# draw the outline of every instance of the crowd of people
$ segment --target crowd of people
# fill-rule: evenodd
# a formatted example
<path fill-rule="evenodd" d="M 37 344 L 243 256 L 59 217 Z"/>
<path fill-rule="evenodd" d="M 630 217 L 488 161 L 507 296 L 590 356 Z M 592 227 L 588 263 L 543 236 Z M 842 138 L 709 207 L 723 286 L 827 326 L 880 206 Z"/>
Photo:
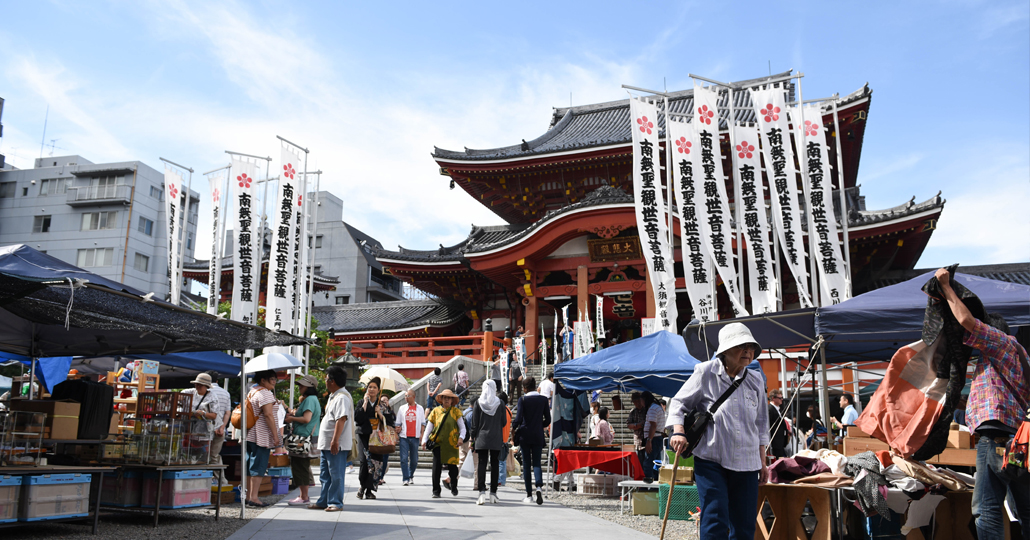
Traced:
<path fill-rule="evenodd" d="M 257 420 L 247 434 L 246 462 L 251 479 L 246 504 L 263 507 L 256 494 L 271 451 L 289 445 L 299 496 L 288 503 L 331 512 L 342 508 L 347 459 L 358 463 L 359 499 L 374 500 L 388 465 L 383 454 L 369 453 L 370 435 L 388 427 L 396 432 L 403 486 L 414 483 L 419 448 L 432 450 L 431 497 L 440 498 L 445 489 L 458 496 L 459 470 L 471 470 L 478 504 L 497 504 L 497 488 L 505 483 L 511 446 L 519 447 L 526 504 L 543 504 L 543 473 L 541 462 L 551 424 L 552 402 L 562 390 L 551 373 L 540 383 L 520 371 L 491 369 L 478 397 L 464 410 L 461 405 L 469 389 L 469 376 L 462 365 L 446 386 L 438 368 L 428 379 L 426 405 L 417 403 L 414 391 L 407 391 L 404 404 L 394 413 L 375 378 L 367 383 L 363 398 L 355 405 L 346 389 L 346 372 L 336 365 L 325 371 L 330 398 L 323 412 L 316 396 L 317 379 L 307 374 L 297 379 L 302 399 L 296 409 L 285 412 L 285 421 L 293 426 L 289 441 L 274 426 L 280 403 L 271 395 L 277 381 L 275 372 L 257 373 L 247 401 Z M 859 416 L 854 395 L 840 395 L 841 418 L 831 417 L 826 426 L 816 406 L 806 408 L 806 432 L 800 431 L 798 419 L 790 416 L 779 388 L 767 392 L 762 374 L 748 374 L 747 366 L 764 351 L 745 324 L 731 323 L 721 328 L 715 361 L 701 363 L 668 404 L 648 392 L 634 392 L 626 426 L 631 432 L 647 483 L 656 479 L 655 464 L 667 446 L 678 455 L 693 454 L 695 482 L 700 500 L 700 532 L 702 538 L 754 538 L 759 486 L 768 480 L 770 460 L 793 455 L 799 449 L 825 447 L 840 441 Z M 1010 334 L 1004 320 L 991 315 L 986 323 L 974 318 L 949 285 L 949 276 L 943 268 L 938 274 L 945 300 L 964 330 L 964 344 L 981 351 L 967 403 L 954 415 L 979 436 L 972 512 L 980 538 L 1002 538 L 1005 498 L 1030 534 L 1030 483 L 1025 475 L 1014 477 L 1004 472 L 1003 454 L 1025 416 L 1030 396 L 1030 368 L 1025 350 Z M 228 396 L 205 374 L 195 380 L 194 410 L 197 421 L 211 422 L 215 434 L 224 437 Z M 591 444 L 610 445 L 616 440 L 609 409 L 595 399 L 590 408 L 588 431 Z M 320 456 L 321 493 L 314 503 L 308 498 L 310 456 Z M 514 416 L 500 385 L 506 375 L 512 392 L 521 391 Z M 691 431 L 692 421 L 707 414 L 707 427 L 698 434 Z"/>

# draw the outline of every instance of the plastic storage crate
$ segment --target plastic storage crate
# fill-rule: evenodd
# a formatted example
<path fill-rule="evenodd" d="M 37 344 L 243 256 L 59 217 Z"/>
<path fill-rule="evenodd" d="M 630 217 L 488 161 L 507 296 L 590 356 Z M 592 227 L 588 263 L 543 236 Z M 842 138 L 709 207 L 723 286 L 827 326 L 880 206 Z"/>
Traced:
<path fill-rule="evenodd" d="M 700 501 L 696 486 L 690 485 L 677 485 L 672 493 L 672 501 L 669 511 L 669 519 L 678 520 L 692 520 L 689 513 L 696 512 L 700 505 Z M 659 517 L 664 519 L 666 506 L 670 491 L 670 485 L 666 484 L 659 484 Z"/>
<path fill-rule="evenodd" d="M 609 474 L 575 474 L 577 489 L 577 493 L 581 495 L 611 497 L 619 496 L 619 490 L 618 483 L 625 480 L 632 479 L 628 476 Z"/>
<path fill-rule="evenodd" d="M 212 471 L 203 470 L 193 471 L 169 471 L 163 472 L 163 479 L 161 487 L 160 504 L 162 509 L 184 508 L 210 505 L 211 497 L 211 479 L 213 475 Z M 157 473 L 149 472 L 144 474 L 142 501 L 141 506 L 145 508 L 153 508 L 155 504 L 154 500 L 157 480 Z"/>
<path fill-rule="evenodd" d="M 4 475 L 0 477 L 0 523 L 7 523 L 17 521 L 18 515 L 18 506 L 20 498 L 20 493 L 23 480 L 21 476 L 16 476 Z"/>
<path fill-rule="evenodd" d="M 266 472 L 266 476 L 279 476 L 283 477 L 292 478 L 292 467 L 269 467 Z"/>
<path fill-rule="evenodd" d="M 281 495 L 289 493 L 289 488 L 290 478 L 282 476 L 273 476 L 272 479 L 272 495 Z"/>
<path fill-rule="evenodd" d="M 90 483 L 93 475 L 77 473 L 73 474 L 60 474 L 24 476 L 22 485 L 24 502 L 19 511 L 19 521 L 36 521 L 87 516 L 89 512 Z"/>
<path fill-rule="evenodd" d="M 101 504 L 106 506 L 127 507 L 140 507 L 143 483 L 141 471 L 128 470 L 117 473 L 105 473 L 103 485 L 101 492 Z"/>

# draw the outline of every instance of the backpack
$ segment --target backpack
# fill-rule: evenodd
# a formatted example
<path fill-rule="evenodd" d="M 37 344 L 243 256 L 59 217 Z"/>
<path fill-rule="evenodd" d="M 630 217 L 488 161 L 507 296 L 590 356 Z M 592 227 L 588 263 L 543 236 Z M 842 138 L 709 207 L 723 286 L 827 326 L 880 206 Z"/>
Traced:
<path fill-rule="evenodd" d="M 254 392 L 253 390 L 247 395 L 246 402 L 246 422 L 247 426 L 252 428 L 255 424 L 258 418 L 253 409 L 251 401 Z M 241 429 L 242 427 L 241 421 L 242 419 L 241 405 L 239 405 L 233 410 L 230 421 L 232 426 L 236 429 Z"/>

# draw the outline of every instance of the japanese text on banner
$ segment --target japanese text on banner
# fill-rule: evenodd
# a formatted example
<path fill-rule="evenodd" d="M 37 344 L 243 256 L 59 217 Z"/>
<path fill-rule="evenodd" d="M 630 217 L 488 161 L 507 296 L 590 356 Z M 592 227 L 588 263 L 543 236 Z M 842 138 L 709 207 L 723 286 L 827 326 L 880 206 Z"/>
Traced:
<path fill-rule="evenodd" d="M 178 305 L 181 292 L 182 278 L 178 270 L 178 264 L 182 249 L 180 240 L 181 230 L 180 226 L 183 192 L 184 188 L 182 176 L 171 169 L 166 169 L 164 177 L 165 181 L 165 215 L 167 219 L 168 271 L 167 275 L 170 287 L 169 296 L 171 303 Z"/>
<path fill-rule="evenodd" d="M 765 187 L 762 179 L 760 158 L 758 151 L 758 128 L 747 126 L 733 126 L 735 144 L 732 153 L 734 172 L 737 176 L 740 192 L 737 199 L 742 206 L 742 218 L 747 255 L 749 287 L 753 314 L 761 314 L 777 311 L 777 284 L 770 252 L 768 221 L 765 204 Z"/>
<path fill-rule="evenodd" d="M 254 223 L 256 204 L 254 193 L 256 186 L 256 166 L 251 162 L 233 158 L 230 183 L 233 187 L 233 197 L 235 202 L 234 217 L 233 290 L 232 297 L 231 320 L 254 324 L 254 309 L 257 299 L 255 277 L 255 259 L 254 246 L 255 240 Z"/>

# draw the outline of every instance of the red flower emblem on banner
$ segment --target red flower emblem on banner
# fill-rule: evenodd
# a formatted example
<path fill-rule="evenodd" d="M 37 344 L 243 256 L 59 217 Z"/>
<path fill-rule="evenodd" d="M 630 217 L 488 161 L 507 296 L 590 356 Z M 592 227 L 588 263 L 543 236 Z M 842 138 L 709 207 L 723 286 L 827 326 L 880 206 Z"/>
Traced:
<path fill-rule="evenodd" d="M 296 172 L 292 165 L 293 164 L 289 164 L 289 163 L 283 166 L 284 172 L 284 176 L 293 180 Z"/>
<path fill-rule="evenodd" d="M 215 203 L 219 202 L 220 198 L 220 190 L 217 188 L 215 188 L 212 193 L 212 198 Z"/>
<path fill-rule="evenodd" d="M 244 188 L 250 188 L 253 179 L 244 173 L 237 177 L 239 183 L 239 187 Z"/>
<path fill-rule="evenodd" d="M 763 116 L 766 122 L 770 122 L 778 120 L 781 109 L 779 107 L 775 107 L 771 104 L 768 104 L 760 111 Z"/>
<path fill-rule="evenodd" d="M 302 200 L 303 196 L 302 195 L 298 195 L 297 204 L 298 206 L 302 206 Z"/>
<path fill-rule="evenodd" d="M 170 183 L 168 186 L 170 196 L 173 200 L 177 199 L 177 197 L 179 193 L 179 191 L 177 187 L 174 183 Z"/>
<path fill-rule="evenodd" d="M 807 120 L 806 119 L 804 128 L 805 136 L 814 136 L 818 134 L 819 125 Z"/>
<path fill-rule="evenodd" d="M 692 144 L 689 140 L 688 142 L 685 137 L 681 137 L 675 141 L 676 146 L 679 153 L 690 154 Z"/>
<path fill-rule="evenodd" d="M 639 128 L 641 132 L 645 132 L 650 135 L 654 126 L 653 122 L 649 121 L 646 116 L 641 116 L 643 117 L 637 119 L 636 121 L 640 128 Z"/>
<path fill-rule="evenodd" d="M 712 110 L 708 109 L 707 105 L 702 105 L 698 110 L 698 119 L 702 122 L 709 125 L 712 123 L 712 118 L 714 117 L 714 113 Z"/>
<path fill-rule="evenodd" d="M 736 145 L 736 149 L 738 153 L 738 158 L 752 158 L 755 147 L 751 145 L 746 141 L 742 141 L 740 144 Z"/>

